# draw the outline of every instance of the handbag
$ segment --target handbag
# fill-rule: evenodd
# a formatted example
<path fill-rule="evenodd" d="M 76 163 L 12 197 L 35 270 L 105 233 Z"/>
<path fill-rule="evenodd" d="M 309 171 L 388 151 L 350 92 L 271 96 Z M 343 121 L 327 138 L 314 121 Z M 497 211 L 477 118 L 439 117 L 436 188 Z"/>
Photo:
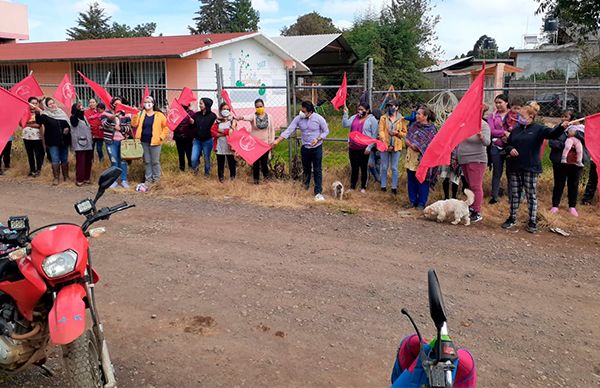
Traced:
<path fill-rule="evenodd" d="M 139 159 L 143 157 L 143 150 L 141 142 L 139 139 L 126 139 L 121 141 L 121 159 L 126 160 L 132 160 Z"/>

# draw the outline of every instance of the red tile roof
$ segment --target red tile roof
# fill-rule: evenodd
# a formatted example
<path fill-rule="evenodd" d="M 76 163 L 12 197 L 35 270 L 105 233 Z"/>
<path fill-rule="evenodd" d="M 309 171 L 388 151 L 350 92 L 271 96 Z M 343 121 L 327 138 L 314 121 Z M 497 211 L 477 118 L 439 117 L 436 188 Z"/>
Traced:
<path fill-rule="evenodd" d="M 91 59 L 120 58 L 169 57 L 179 57 L 188 52 L 256 33 L 252 32 L 236 33 L 175 36 L 125 38 L 33 43 L 12 43 L 0 45 L 0 62 L 7 61 L 15 62 L 77 60 Z"/>

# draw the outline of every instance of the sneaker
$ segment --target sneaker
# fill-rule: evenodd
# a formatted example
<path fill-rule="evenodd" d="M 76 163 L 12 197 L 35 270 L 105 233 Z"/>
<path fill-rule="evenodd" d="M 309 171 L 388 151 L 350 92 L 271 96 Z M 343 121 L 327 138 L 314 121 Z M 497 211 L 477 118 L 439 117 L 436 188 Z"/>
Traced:
<path fill-rule="evenodd" d="M 118 187 L 118 183 L 116 182 L 115 182 L 109 187 L 112 189 L 114 189 Z"/>
<path fill-rule="evenodd" d="M 471 223 L 475 223 L 481 221 L 483 219 L 481 215 L 477 212 L 473 212 L 470 216 L 470 221 Z"/>
<path fill-rule="evenodd" d="M 130 187 L 128 183 L 128 181 L 122 181 L 121 184 L 122 187 L 126 189 L 129 189 Z"/>
<path fill-rule="evenodd" d="M 498 200 L 497 199 L 492 197 L 489 201 L 488 203 L 491 204 L 497 204 L 498 202 Z"/>
<path fill-rule="evenodd" d="M 572 207 L 570 208 L 569 209 L 569 214 L 570 214 L 575 217 L 578 217 L 578 213 L 576 209 L 577 208 Z"/>
<path fill-rule="evenodd" d="M 550 213 L 553 214 L 557 214 L 559 212 L 559 208 L 557 207 L 553 207 L 550 209 Z"/>
<path fill-rule="evenodd" d="M 350 193 L 351 193 L 355 191 L 355 190 L 351 188 L 345 192 Z"/>
<path fill-rule="evenodd" d="M 561 164 L 567 164 L 567 159 L 565 158 L 561 158 Z"/>
<path fill-rule="evenodd" d="M 321 194 L 320 193 L 315 195 L 315 201 L 325 201 L 325 197 Z"/>
<path fill-rule="evenodd" d="M 537 226 L 535 222 L 529 221 L 527 227 L 527 231 L 530 233 L 536 233 L 538 231 Z"/>
<path fill-rule="evenodd" d="M 365 194 L 366 192 L 366 191 L 364 188 L 360 190 L 360 193 Z"/>
<path fill-rule="evenodd" d="M 576 166 L 580 167 L 584 167 L 584 163 L 583 165 L 582 161 L 578 161 L 576 164 Z"/>
<path fill-rule="evenodd" d="M 391 191 L 393 195 L 396 195 L 397 193 L 397 189 L 392 188 Z"/>
<path fill-rule="evenodd" d="M 504 229 L 509 229 L 513 227 L 516 223 L 516 221 L 514 218 L 510 217 L 506 218 L 508 219 L 500 226 Z"/>
<path fill-rule="evenodd" d="M 588 206 L 592 205 L 592 201 L 587 199 L 583 199 L 581 202 L 582 205 L 586 205 Z"/>
<path fill-rule="evenodd" d="M 387 190 L 387 188 L 385 187 L 381 187 L 381 191 L 384 192 L 388 191 Z"/>

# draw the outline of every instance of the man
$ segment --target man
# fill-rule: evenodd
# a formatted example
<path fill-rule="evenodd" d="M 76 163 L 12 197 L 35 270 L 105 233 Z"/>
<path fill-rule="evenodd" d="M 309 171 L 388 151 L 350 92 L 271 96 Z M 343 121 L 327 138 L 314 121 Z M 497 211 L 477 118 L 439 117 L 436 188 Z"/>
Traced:
<path fill-rule="evenodd" d="M 326 200 L 322 194 L 322 164 L 323 148 L 322 144 L 329 132 L 328 126 L 324 118 L 314 111 L 314 105 L 308 101 L 301 102 L 301 111 L 297 117 L 295 117 L 288 127 L 274 142 L 272 146 L 273 148 L 284 139 L 288 139 L 291 134 L 298 128 L 300 129 L 302 145 L 301 152 L 305 190 L 308 190 L 310 185 L 311 173 L 314 173 L 314 179 L 315 185 L 314 190 L 316 202 Z"/>

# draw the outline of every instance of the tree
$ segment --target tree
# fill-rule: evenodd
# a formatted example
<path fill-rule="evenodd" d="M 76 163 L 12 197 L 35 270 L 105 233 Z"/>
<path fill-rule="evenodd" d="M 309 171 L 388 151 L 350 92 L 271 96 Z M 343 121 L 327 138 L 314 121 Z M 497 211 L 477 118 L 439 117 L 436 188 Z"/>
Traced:
<path fill-rule="evenodd" d="M 104 11 L 96 1 L 95 3 L 90 4 L 86 12 L 80 12 L 77 21 L 77 26 L 67 30 L 66 32 L 69 40 L 75 40 L 98 39 L 106 38 L 110 33 L 111 28 L 109 24 L 110 16 L 107 16 Z"/>
<path fill-rule="evenodd" d="M 313 11 L 313 12 L 300 16 L 295 23 L 287 27 L 286 25 L 281 31 L 281 36 L 292 36 L 303 35 L 322 34 L 339 33 L 340 31 L 333 23 L 331 18 L 324 17 Z"/>
<path fill-rule="evenodd" d="M 201 4 L 199 10 L 195 13 L 199 16 L 194 17 L 195 27 L 187 26 L 191 34 L 222 33 L 231 32 L 231 23 L 234 13 L 234 9 L 231 1 L 223 0 L 199 0 Z"/>
<path fill-rule="evenodd" d="M 596 0 L 536 0 L 540 5 L 535 13 L 550 15 L 558 18 L 562 23 L 576 31 L 579 40 L 591 33 L 598 33 L 600 30 L 600 1 Z"/>
<path fill-rule="evenodd" d="M 472 50 L 467 52 L 466 56 L 472 56 L 476 58 L 482 59 L 489 58 L 496 58 L 498 53 L 498 47 L 495 39 L 486 35 L 482 35 L 475 43 Z"/>
<path fill-rule="evenodd" d="M 116 38 L 135 37 L 152 36 L 156 29 L 156 23 L 146 23 L 131 27 L 125 24 L 120 24 L 116 22 L 110 24 L 111 17 L 105 14 L 104 10 L 97 2 L 93 2 L 85 12 L 80 12 L 77 22 L 77 26 L 71 28 L 66 31 L 69 40 L 82 40 L 95 39 Z"/>
<path fill-rule="evenodd" d="M 251 0 L 237 0 L 233 2 L 233 15 L 232 15 L 230 31 L 233 32 L 250 32 L 258 30 L 258 24 L 260 19 L 259 12 L 252 7 Z"/>

